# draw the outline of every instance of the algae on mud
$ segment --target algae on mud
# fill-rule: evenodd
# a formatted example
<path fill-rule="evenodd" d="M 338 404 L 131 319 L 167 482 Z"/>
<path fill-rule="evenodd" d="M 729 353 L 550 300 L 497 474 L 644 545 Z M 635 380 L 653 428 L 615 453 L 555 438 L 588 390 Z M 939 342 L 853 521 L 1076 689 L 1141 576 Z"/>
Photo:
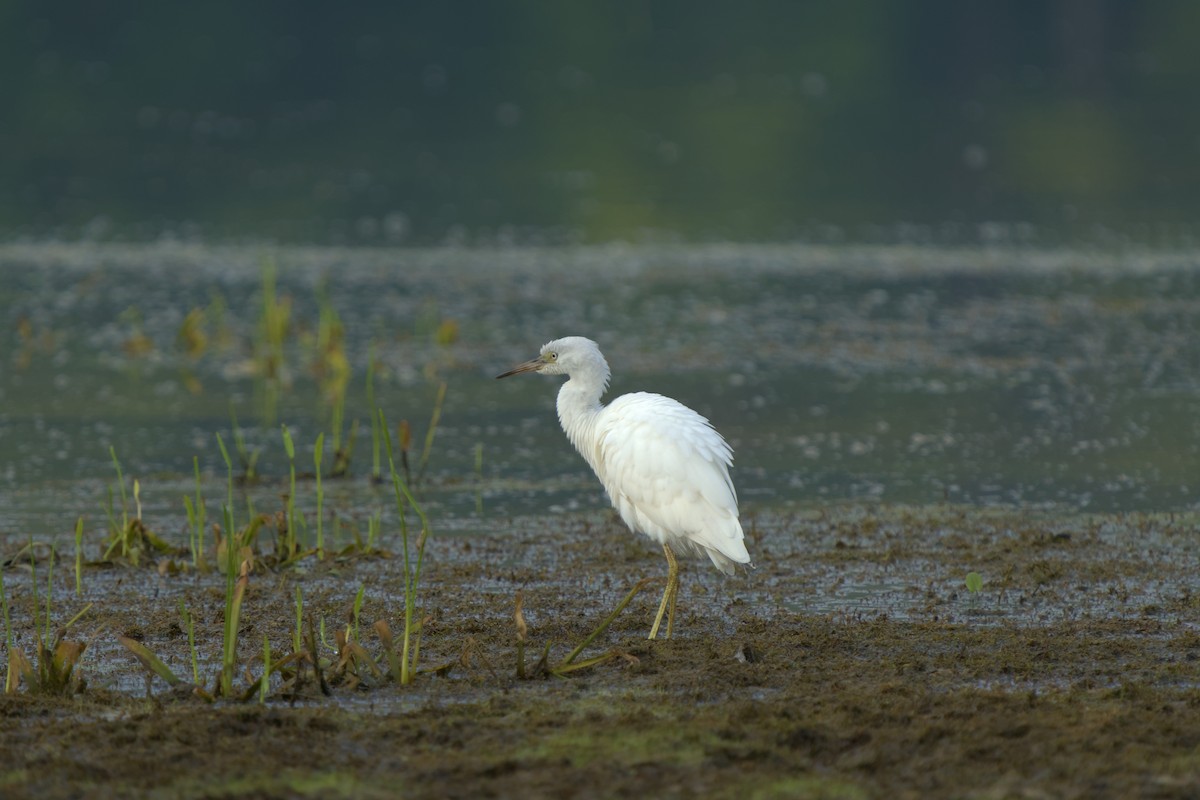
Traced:
<path fill-rule="evenodd" d="M 642 666 L 619 674 L 619 689 L 579 681 L 516 687 L 467 704 L 433 699 L 405 714 L 364 714 L 337 708 L 205 708 L 141 705 L 112 720 L 82 707 L 81 720 L 55 730 L 29 698 L 2 700 L 5 716 L 26 720 L 4 736 L 6 795 L 60 798 L 73 790 L 185 797 L 222 796 L 278 797 L 303 795 L 449 797 L 509 796 L 994 797 L 1037 795 L 1068 797 L 1189 796 L 1196 787 L 1195 691 L 1167 695 L 1136 686 L 1114 691 L 1079 690 L 1041 695 L 943 685 L 953 654 L 923 672 L 909 660 L 922 629 L 893 631 L 874 623 L 833 632 L 823 625 L 807 626 L 779 640 L 772 654 L 755 664 L 740 664 L 720 644 L 680 639 L 641 654 Z M 667 692 L 661 687 L 700 680 L 697 670 L 728 687 L 702 697 L 720 702 L 695 703 L 697 692 Z"/>

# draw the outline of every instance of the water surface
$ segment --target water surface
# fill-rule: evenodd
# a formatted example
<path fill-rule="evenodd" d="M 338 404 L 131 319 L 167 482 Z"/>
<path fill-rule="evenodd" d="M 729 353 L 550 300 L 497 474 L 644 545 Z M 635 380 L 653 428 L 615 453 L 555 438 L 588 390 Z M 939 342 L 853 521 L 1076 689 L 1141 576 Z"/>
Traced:
<path fill-rule="evenodd" d="M 298 442 L 300 472 L 311 472 L 313 440 L 331 425 L 318 371 L 320 308 L 340 316 L 350 370 L 344 426 L 360 421 L 349 481 L 328 482 L 329 507 L 359 522 L 391 500 L 363 479 L 372 462 L 365 375 L 374 352 L 376 398 L 391 422 L 410 420 L 418 457 L 440 382 L 448 388 L 427 468 L 425 495 L 441 529 L 471 533 L 513 515 L 596 509 L 606 504 L 598 485 L 561 434 L 552 408 L 556 381 L 533 376 L 496 383 L 492 377 L 560 335 L 579 334 L 598 339 L 613 368 L 612 394 L 644 389 L 674 396 L 709 417 L 736 449 L 735 479 L 744 510 L 814 506 L 843 501 L 1063 507 L 1091 511 L 1196 509 L 1200 440 L 1200 283 L 1193 254 L 898 247 L 720 246 L 380 250 L 183 245 L 100 245 L 43 243 L 0 247 L 0 339 L 7 354 L 0 371 L 1 531 L 10 538 L 65 536 L 82 513 L 90 529 L 104 527 L 104 499 L 116 480 L 108 449 L 115 446 L 127 476 L 139 478 L 144 510 L 167 534 L 183 530 L 182 502 L 197 457 L 213 516 L 224 494 L 225 468 L 214 434 L 232 442 L 231 409 L 236 413 L 265 480 L 250 495 L 260 510 L 275 510 L 287 468 L 278 426 L 286 422 Z M 292 302 L 278 405 L 266 410 L 261 373 L 262 263 L 277 264 L 278 295 Z M 191 310 L 203 309 L 206 346 L 189 356 L 180 332 Z"/>

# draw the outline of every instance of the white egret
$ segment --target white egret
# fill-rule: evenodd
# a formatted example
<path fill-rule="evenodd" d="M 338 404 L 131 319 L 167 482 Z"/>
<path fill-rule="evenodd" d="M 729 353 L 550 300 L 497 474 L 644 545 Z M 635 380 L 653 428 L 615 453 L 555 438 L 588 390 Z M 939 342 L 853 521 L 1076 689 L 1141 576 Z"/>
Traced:
<path fill-rule="evenodd" d="M 675 551 L 707 555 L 721 572 L 734 575 L 737 565 L 751 562 L 738 516 L 736 493 L 729 475 L 733 451 L 706 418 L 673 399 L 657 394 L 640 392 L 623 395 L 605 406 L 600 401 L 610 379 L 610 368 L 595 341 L 573 335 L 546 343 L 536 358 L 519 365 L 496 378 L 531 372 L 569 376 L 557 396 L 557 411 L 562 428 L 605 487 L 610 500 L 629 528 L 661 543 L 668 563 L 667 583 L 649 638 L 655 640 L 665 612 L 667 616 L 666 638 L 671 636 L 679 580 Z"/>

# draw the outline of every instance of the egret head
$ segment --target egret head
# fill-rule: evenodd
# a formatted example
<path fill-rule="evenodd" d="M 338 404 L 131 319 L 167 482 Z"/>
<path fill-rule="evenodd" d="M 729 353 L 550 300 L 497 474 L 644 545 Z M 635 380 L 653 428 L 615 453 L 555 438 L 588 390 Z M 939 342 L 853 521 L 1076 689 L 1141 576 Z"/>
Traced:
<path fill-rule="evenodd" d="M 502 378 L 518 374 L 532 372 L 549 375 L 573 375 L 588 372 L 600 373 L 606 383 L 609 372 L 607 363 L 595 342 L 584 337 L 571 336 L 554 340 L 543 345 L 538 357 L 518 365 L 496 378 Z"/>

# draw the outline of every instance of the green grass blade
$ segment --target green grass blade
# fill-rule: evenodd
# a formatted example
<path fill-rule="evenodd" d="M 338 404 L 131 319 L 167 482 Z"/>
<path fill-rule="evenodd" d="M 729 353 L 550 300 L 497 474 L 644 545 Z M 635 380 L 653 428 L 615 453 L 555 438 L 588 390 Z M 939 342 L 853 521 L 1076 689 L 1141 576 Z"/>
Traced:
<path fill-rule="evenodd" d="M 227 467 L 227 491 L 226 516 L 232 519 L 234 504 L 234 494 L 233 490 L 234 480 L 233 464 L 221 434 L 218 431 L 216 435 L 220 451 Z M 233 528 L 230 528 L 226 535 L 228 535 Z"/>
<path fill-rule="evenodd" d="M 650 584 L 661 581 L 662 577 L 652 576 L 641 580 L 633 587 L 619 605 L 566 657 L 556 671 L 565 671 L 582 652 L 588 646 L 613 622 L 637 594 Z"/>
<path fill-rule="evenodd" d="M 120 464 L 114 446 L 110 446 L 110 455 L 114 465 L 117 475 L 122 505 L 122 522 L 121 531 L 126 530 L 128 523 L 127 512 L 128 500 L 122 472 Z"/>
<path fill-rule="evenodd" d="M 443 381 L 439 386 L 428 430 L 427 430 L 421 457 L 419 461 L 417 483 L 423 480 L 428 462 L 430 457 L 436 432 L 438 426 L 447 389 L 447 384 Z"/>
<path fill-rule="evenodd" d="M 377 407 L 374 388 L 376 364 L 376 345 L 373 341 L 369 347 L 366 380 L 366 396 L 368 409 L 371 409 L 372 455 L 372 478 L 377 481 L 381 479 L 381 439 L 377 417 L 373 412 Z"/>
<path fill-rule="evenodd" d="M 248 568 L 243 566 L 227 601 L 228 614 L 225 623 L 225 628 L 221 680 L 221 692 L 224 697 L 233 697 L 233 678 L 236 665 L 238 629 L 240 621 L 240 614 L 249 578 Z M 232 559 L 238 559 L 235 550 Z"/>
<path fill-rule="evenodd" d="M 268 695 L 269 687 L 269 680 L 271 672 L 271 652 L 269 638 L 264 634 L 263 639 L 263 670 L 260 682 L 260 703 L 265 703 Z"/>
<path fill-rule="evenodd" d="M 31 571 L 31 588 L 34 629 L 40 643 L 42 642 L 41 625 L 39 619 L 40 601 L 38 593 L 38 580 L 33 541 L 32 537 L 29 538 L 28 548 Z"/>
<path fill-rule="evenodd" d="M 365 592 L 365 585 L 361 585 L 354 600 L 352 612 L 354 632 L 354 637 L 355 641 L 361 641 L 359 624 L 360 618 L 360 614 L 364 600 Z"/>
<path fill-rule="evenodd" d="M 2 610 L 4 623 L 8 658 L 6 667 L 5 688 L 6 693 L 15 690 L 15 682 L 19 673 L 15 668 L 13 656 L 15 652 L 14 641 L 6 589 L 3 574 L 4 570 L 0 567 L 0 610 Z"/>
<path fill-rule="evenodd" d="M 117 635 L 118 641 L 136 657 L 151 673 L 160 677 L 172 687 L 180 685 L 184 682 L 174 674 L 167 665 L 163 662 L 151 651 L 141 643 L 122 635 Z"/>
<path fill-rule="evenodd" d="M 75 567 L 76 593 L 77 597 L 82 597 L 82 543 L 84 523 L 84 519 L 81 515 L 77 520 L 75 531 Z"/>
<path fill-rule="evenodd" d="M 315 477 L 316 484 L 317 542 L 317 556 L 319 560 L 324 560 L 323 513 L 323 498 L 322 475 L 323 453 L 325 433 L 321 432 L 317 438 L 314 449 Z"/>

